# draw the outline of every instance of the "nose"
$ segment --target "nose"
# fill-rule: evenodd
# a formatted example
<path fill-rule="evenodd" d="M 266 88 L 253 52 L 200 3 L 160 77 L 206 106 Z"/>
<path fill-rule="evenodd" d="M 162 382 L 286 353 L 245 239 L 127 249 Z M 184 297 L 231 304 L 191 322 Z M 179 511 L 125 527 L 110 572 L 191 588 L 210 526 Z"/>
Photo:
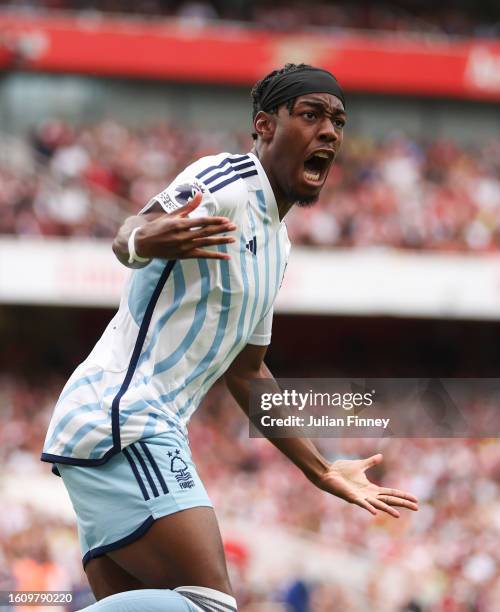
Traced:
<path fill-rule="evenodd" d="M 318 138 L 321 142 L 328 143 L 337 141 L 339 136 L 336 128 L 332 122 L 331 118 L 325 117 L 321 123 Z"/>

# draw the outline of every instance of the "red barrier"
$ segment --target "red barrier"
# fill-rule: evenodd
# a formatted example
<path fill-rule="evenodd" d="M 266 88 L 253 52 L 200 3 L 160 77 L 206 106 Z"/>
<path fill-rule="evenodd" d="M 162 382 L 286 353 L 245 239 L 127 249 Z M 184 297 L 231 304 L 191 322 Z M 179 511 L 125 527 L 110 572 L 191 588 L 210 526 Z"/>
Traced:
<path fill-rule="evenodd" d="M 11 49 L 3 43 L 0 38 L 0 70 L 5 70 L 11 68 L 13 64 L 14 59 L 14 55 Z"/>
<path fill-rule="evenodd" d="M 9 40 L 14 40 L 24 59 L 24 68 L 29 70 L 137 77 L 193 82 L 251 84 L 267 72 L 289 61 L 302 61 L 324 67 L 334 72 L 347 90 L 357 91 L 494 100 L 500 100 L 500 42 L 456 41 L 438 38 L 433 42 L 389 36 L 347 35 L 303 35 L 279 34 L 238 28 L 234 26 L 201 27 L 166 20 L 146 21 L 109 18 L 55 17 L 28 17 L 0 13 L 0 36 Z"/>

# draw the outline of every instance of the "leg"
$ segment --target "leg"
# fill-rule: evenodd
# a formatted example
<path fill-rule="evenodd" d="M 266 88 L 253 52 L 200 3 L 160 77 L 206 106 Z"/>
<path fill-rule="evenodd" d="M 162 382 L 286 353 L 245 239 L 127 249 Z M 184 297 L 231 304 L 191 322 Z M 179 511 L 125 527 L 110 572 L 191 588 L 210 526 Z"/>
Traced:
<path fill-rule="evenodd" d="M 212 509 L 207 507 L 196 507 L 159 518 L 141 538 L 122 548 L 108 552 L 108 555 L 91 560 L 86 567 L 87 575 L 99 603 L 86 608 L 87 612 L 163 612 L 167 610 L 174 612 L 193 612 L 199 610 L 218 612 L 237 612 L 236 601 L 230 596 L 231 590 L 227 573 L 222 543 L 215 515 Z M 169 590 L 180 586 L 177 591 Z"/>
<path fill-rule="evenodd" d="M 109 552 L 108 556 L 128 574 L 132 576 L 149 589 L 160 588 L 167 588 L 171 589 L 187 585 L 194 585 L 211 588 L 228 594 L 232 594 L 228 576 L 221 537 L 214 511 L 209 507 L 195 507 L 159 518 L 142 537 L 125 547 Z"/>
<path fill-rule="evenodd" d="M 99 599 L 88 611 L 151 612 L 155 610 L 194 610 L 194 600 L 199 609 L 236 611 L 236 603 L 231 594 L 220 533 L 210 501 L 196 472 L 187 443 L 173 432 L 149 440 L 132 444 L 101 467 L 62 466 L 60 470 L 77 514 L 82 550 L 86 558 L 99 550 L 107 557 L 109 563 L 99 557 L 88 563 L 88 574 L 91 585 Z M 144 533 L 142 529 L 155 516 L 159 516 Z M 168 590 L 183 587 L 182 593 Z"/>
<path fill-rule="evenodd" d="M 138 580 L 129 574 L 118 565 L 111 559 L 106 556 L 91 559 L 86 565 L 85 570 L 89 584 L 97 601 L 114 594 L 121 592 L 132 590 L 143 589 L 144 585 Z"/>

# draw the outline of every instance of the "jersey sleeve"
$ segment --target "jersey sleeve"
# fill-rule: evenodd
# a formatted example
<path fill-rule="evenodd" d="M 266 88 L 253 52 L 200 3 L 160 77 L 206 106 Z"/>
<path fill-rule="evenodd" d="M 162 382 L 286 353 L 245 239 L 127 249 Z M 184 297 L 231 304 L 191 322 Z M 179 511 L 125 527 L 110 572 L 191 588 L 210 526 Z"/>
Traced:
<path fill-rule="evenodd" d="M 273 313 L 273 307 L 271 307 L 265 316 L 260 320 L 255 329 L 253 333 L 248 340 L 249 344 L 264 346 L 269 345 L 271 340 L 272 325 Z"/>
<path fill-rule="evenodd" d="M 171 214 L 189 202 L 198 192 L 202 192 L 202 200 L 199 206 L 188 215 L 192 218 L 217 215 L 218 206 L 216 201 L 203 182 L 198 179 L 187 169 L 179 174 L 165 189 L 153 197 L 143 208 L 139 214 L 143 214 L 147 212 L 157 203 L 161 206 L 166 213 Z"/>

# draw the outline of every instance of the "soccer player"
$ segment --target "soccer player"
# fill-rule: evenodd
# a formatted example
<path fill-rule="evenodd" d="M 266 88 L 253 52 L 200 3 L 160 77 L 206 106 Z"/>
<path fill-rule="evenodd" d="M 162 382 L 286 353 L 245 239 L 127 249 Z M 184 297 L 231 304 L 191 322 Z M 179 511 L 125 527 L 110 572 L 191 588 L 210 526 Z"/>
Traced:
<path fill-rule="evenodd" d="M 284 218 L 291 206 L 315 203 L 342 143 L 346 115 L 343 91 L 331 73 L 310 66 L 289 64 L 258 82 L 253 90 L 254 147 L 251 153 L 207 156 L 187 167 L 165 190 L 152 199 L 138 215 L 125 220 L 112 246 L 119 260 L 134 268 L 117 312 L 87 359 L 78 367 L 66 385 L 55 408 L 42 455 L 63 478 L 76 512 L 85 570 L 97 601 L 88 611 L 234 611 L 237 607 L 228 579 L 222 543 L 213 508 L 191 458 L 185 425 L 212 384 L 224 374 L 226 385 L 244 411 L 248 412 L 250 380 L 273 377 L 263 361 L 270 341 L 274 301 L 281 283 L 290 250 Z M 300 438 L 271 440 L 314 485 L 376 514 L 379 510 L 398 518 L 397 506 L 417 510 L 417 500 L 408 493 L 375 485 L 366 478 L 365 471 L 383 460 L 380 454 L 362 460 L 327 462 L 310 440 Z"/>

